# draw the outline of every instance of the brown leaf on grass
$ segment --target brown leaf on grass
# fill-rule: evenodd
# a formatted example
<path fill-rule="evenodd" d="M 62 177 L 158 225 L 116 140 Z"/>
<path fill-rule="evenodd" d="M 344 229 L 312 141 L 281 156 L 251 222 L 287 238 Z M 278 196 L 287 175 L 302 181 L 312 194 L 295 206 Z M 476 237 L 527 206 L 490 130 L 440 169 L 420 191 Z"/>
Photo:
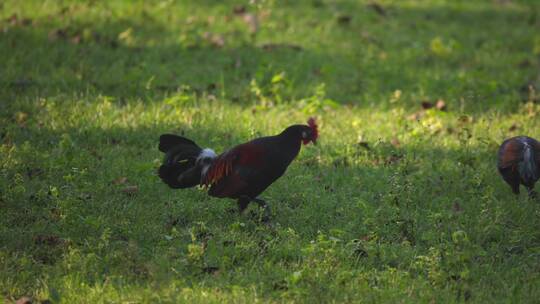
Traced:
<path fill-rule="evenodd" d="M 412 121 L 416 121 L 423 117 L 423 115 L 426 113 L 422 110 L 417 112 L 416 112 L 408 116 L 407 115 L 407 119 Z"/>
<path fill-rule="evenodd" d="M 374 238 L 370 235 L 366 235 L 362 237 L 361 236 L 360 240 L 365 241 L 369 241 L 373 239 Z"/>
<path fill-rule="evenodd" d="M 446 111 L 447 107 L 445 101 L 441 99 L 440 99 L 438 100 L 437 101 L 435 106 L 438 110 L 442 111 Z"/>
<path fill-rule="evenodd" d="M 378 14 L 382 16 L 386 16 L 386 10 L 379 4 L 375 2 L 370 2 L 372 3 L 367 4 L 367 8 L 368 7 L 372 9 Z"/>
<path fill-rule="evenodd" d="M 435 104 L 427 100 L 421 101 L 421 108 L 424 110 L 435 108 L 441 111 L 445 111 L 446 109 L 446 104 L 444 100 L 440 99 L 439 98 Z"/>
<path fill-rule="evenodd" d="M 219 272 L 219 268 L 214 266 L 207 266 L 202 269 L 203 271 L 204 272 L 208 274 L 217 274 Z"/>
<path fill-rule="evenodd" d="M 32 304 L 33 302 L 32 298 L 25 296 L 24 296 L 20 298 L 14 303 L 17 304 Z"/>
<path fill-rule="evenodd" d="M 13 26 L 28 26 L 32 24 L 32 19 L 28 18 L 19 18 L 17 14 L 12 14 L 11 16 L 4 20 L 10 25 Z"/>
<path fill-rule="evenodd" d="M 426 109 L 425 110 L 433 108 L 434 106 L 432 102 L 428 101 L 424 100 L 426 101 L 421 101 L 421 105 L 422 109 Z"/>
<path fill-rule="evenodd" d="M 463 211 L 463 210 L 458 201 L 455 201 L 453 204 L 452 209 L 455 213 L 459 213 Z"/>
<path fill-rule="evenodd" d="M 13 26 L 17 25 L 18 21 L 18 15 L 16 14 L 12 14 L 11 16 L 6 19 L 6 20 L 9 24 Z"/>
<path fill-rule="evenodd" d="M 349 15 L 341 15 L 337 17 L 337 23 L 340 25 L 345 26 L 349 25 L 352 19 L 353 18 Z"/>
<path fill-rule="evenodd" d="M 79 44 L 82 40 L 82 36 L 79 34 L 78 34 L 74 35 L 74 36 L 70 38 L 70 42 L 73 44 Z"/>
<path fill-rule="evenodd" d="M 246 24 L 248 27 L 248 29 L 251 34 L 255 34 L 258 30 L 259 26 L 258 18 L 257 15 L 248 13 L 242 15 L 242 19 Z"/>
<path fill-rule="evenodd" d="M 63 245 L 67 243 L 67 241 L 55 235 L 37 235 L 33 237 L 33 240 L 34 244 L 38 245 L 47 246 L 56 246 Z"/>
<path fill-rule="evenodd" d="M 266 43 L 268 44 L 263 44 L 260 46 L 263 50 L 268 51 L 272 51 L 274 50 L 286 48 L 289 49 L 296 51 L 301 51 L 302 49 L 302 47 L 297 45 L 291 44 L 271 43 Z"/>
<path fill-rule="evenodd" d="M 391 155 L 385 159 L 385 164 L 388 165 L 390 165 L 398 162 L 404 157 L 401 155 Z"/>
<path fill-rule="evenodd" d="M 129 185 L 131 186 L 127 186 L 121 190 L 124 193 L 128 195 L 135 195 L 139 190 L 138 186 L 134 185 Z"/>
<path fill-rule="evenodd" d="M 263 21 L 267 19 L 271 14 L 272 11 L 269 9 L 262 9 L 261 11 L 260 9 L 258 16 L 258 20 L 259 24 Z"/>
<path fill-rule="evenodd" d="M 247 11 L 245 6 L 243 5 L 238 5 L 233 8 L 233 14 L 236 15 L 242 15 L 246 13 L 246 11 Z"/>
<path fill-rule="evenodd" d="M 118 177 L 117 179 L 113 180 L 113 184 L 118 185 L 125 184 L 127 181 L 127 177 Z"/>
<path fill-rule="evenodd" d="M 508 131 L 512 132 L 517 130 L 518 128 L 519 130 L 519 126 L 518 125 L 514 123 L 515 124 L 513 124 L 509 127 Z"/>
<path fill-rule="evenodd" d="M 14 118 L 15 122 L 20 126 L 18 127 L 25 127 L 28 118 L 28 114 L 20 111 L 15 113 Z"/>
<path fill-rule="evenodd" d="M 223 47 L 225 43 L 224 37 L 222 35 L 208 32 L 204 32 L 202 37 L 212 45 L 216 47 Z"/>
<path fill-rule="evenodd" d="M 470 123 L 472 122 L 472 118 L 470 116 L 466 115 L 463 115 L 458 118 L 458 122 L 461 124 L 465 124 Z"/>
<path fill-rule="evenodd" d="M 55 41 L 59 39 L 66 39 L 68 35 L 66 29 L 56 29 L 49 32 L 48 37 L 49 41 Z"/>

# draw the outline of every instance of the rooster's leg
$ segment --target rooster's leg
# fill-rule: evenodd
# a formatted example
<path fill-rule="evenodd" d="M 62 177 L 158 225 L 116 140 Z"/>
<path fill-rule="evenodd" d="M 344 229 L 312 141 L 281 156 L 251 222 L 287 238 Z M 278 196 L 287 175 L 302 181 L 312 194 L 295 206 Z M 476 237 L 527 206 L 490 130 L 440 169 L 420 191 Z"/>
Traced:
<path fill-rule="evenodd" d="M 247 197 L 239 197 L 237 204 L 238 202 L 239 213 L 241 213 L 246 209 L 249 204 L 251 200 Z"/>
<path fill-rule="evenodd" d="M 269 220 L 270 216 L 270 210 L 269 206 L 264 200 L 257 198 L 250 199 L 257 203 L 260 207 L 264 209 L 264 211 L 262 220 L 265 222 Z"/>
<path fill-rule="evenodd" d="M 527 187 L 529 197 L 532 199 L 536 199 L 538 196 L 536 191 L 534 191 L 534 187 L 530 186 L 532 187 Z"/>
<path fill-rule="evenodd" d="M 512 189 L 512 192 L 517 195 L 519 195 L 520 191 L 519 186 L 520 188 L 520 184 L 519 183 L 515 183 L 510 185 Z"/>

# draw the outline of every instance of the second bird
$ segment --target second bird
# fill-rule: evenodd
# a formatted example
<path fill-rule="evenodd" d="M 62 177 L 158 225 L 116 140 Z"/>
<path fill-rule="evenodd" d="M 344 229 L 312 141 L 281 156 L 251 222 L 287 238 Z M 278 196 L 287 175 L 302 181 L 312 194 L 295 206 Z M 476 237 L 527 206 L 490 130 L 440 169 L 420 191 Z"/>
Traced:
<path fill-rule="evenodd" d="M 209 187 L 208 194 L 213 197 L 237 199 L 240 212 L 244 210 L 251 201 L 256 202 L 265 209 L 265 215 L 267 219 L 269 210 L 267 203 L 258 197 L 264 190 L 285 173 L 286 169 L 298 154 L 302 144 L 316 143 L 318 136 L 317 124 L 314 119 L 310 118 L 307 125 L 292 125 L 277 135 L 258 138 L 243 144 L 238 145 L 217 156 L 211 149 L 202 149 L 195 142 L 180 136 L 165 134 L 160 137 L 159 150 L 166 153 L 164 161 L 158 172 L 161 179 L 172 188 L 186 188 L 201 185 Z"/>
<path fill-rule="evenodd" d="M 505 140 L 500 146 L 498 154 L 498 169 L 504 180 L 508 183 L 515 194 L 519 194 L 519 190 L 520 184 L 524 185 L 527 189 L 530 197 L 536 197 L 537 195 L 533 188 L 536 182 L 540 177 L 540 143 L 536 140 L 530 137 L 524 136 L 519 136 Z"/>

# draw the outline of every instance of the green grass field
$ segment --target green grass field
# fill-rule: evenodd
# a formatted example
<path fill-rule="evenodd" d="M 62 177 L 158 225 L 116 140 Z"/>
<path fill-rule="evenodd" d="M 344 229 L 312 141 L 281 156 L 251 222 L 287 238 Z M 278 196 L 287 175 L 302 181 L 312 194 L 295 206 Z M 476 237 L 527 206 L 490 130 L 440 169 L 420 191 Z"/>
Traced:
<path fill-rule="evenodd" d="M 504 138 L 524 134 L 540 139 L 540 1 L 496 0 L 256 1 L 67 1 L 0 0 L 0 300 L 9 304 L 24 296 L 48 303 L 224 303 L 286 302 L 305 303 L 456 303 L 538 303 L 540 296 L 540 202 L 514 196 L 496 171 L 496 150 Z M 318 146 L 305 146 L 286 174 L 260 196 L 271 204 L 271 225 L 260 224 L 258 207 L 252 204 L 243 216 L 229 211 L 237 206 L 233 200 L 211 198 L 201 189 L 171 190 L 155 174 L 163 155 L 156 149 L 160 133 L 182 134 L 219 152 L 255 137 L 278 133 L 288 125 L 305 122 L 311 115 L 318 118 L 321 134 Z"/>

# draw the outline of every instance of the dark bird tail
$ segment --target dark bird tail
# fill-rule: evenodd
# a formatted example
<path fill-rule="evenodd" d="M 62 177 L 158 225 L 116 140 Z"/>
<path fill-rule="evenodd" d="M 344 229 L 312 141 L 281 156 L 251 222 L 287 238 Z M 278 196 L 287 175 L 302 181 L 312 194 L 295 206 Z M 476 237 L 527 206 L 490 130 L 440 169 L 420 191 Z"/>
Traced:
<path fill-rule="evenodd" d="M 523 156 L 523 160 L 518 164 L 518 168 L 520 176 L 523 181 L 525 185 L 533 185 L 539 178 L 538 166 L 537 163 L 534 149 L 529 143 L 525 142 L 524 143 Z"/>
<path fill-rule="evenodd" d="M 201 181 L 201 176 L 211 163 L 216 156 L 213 150 L 200 148 L 196 143 L 189 139 L 180 136 L 169 134 L 160 135 L 159 150 L 165 153 L 165 157 L 163 163 L 158 170 L 158 174 L 162 181 L 172 188 L 187 188 L 197 186 Z"/>

